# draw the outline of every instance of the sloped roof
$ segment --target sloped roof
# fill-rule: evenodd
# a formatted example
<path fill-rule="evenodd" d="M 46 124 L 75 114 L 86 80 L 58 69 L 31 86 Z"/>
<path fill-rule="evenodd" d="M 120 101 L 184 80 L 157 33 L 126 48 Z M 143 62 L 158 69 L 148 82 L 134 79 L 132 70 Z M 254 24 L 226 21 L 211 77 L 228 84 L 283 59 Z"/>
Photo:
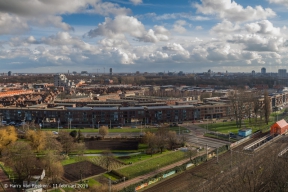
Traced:
<path fill-rule="evenodd" d="M 281 120 L 276 122 L 276 123 L 280 128 L 284 128 L 284 127 L 288 126 L 288 123 L 283 119 Z"/>

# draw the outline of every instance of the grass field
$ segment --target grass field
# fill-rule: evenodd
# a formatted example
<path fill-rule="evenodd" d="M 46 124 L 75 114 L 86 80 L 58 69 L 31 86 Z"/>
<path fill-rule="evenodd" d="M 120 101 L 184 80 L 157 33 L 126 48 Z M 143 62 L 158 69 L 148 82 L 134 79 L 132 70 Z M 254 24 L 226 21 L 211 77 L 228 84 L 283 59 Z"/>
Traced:
<path fill-rule="evenodd" d="M 120 179 L 117 175 L 113 174 L 110 172 L 109 173 L 105 173 L 102 175 L 108 179 L 111 179 L 112 181 L 116 181 Z"/>
<path fill-rule="evenodd" d="M 197 125 L 199 126 L 206 129 L 208 128 L 209 131 L 212 131 L 219 132 L 227 134 L 230 132 L 236 134 L 238 133 L 238 131 L 240 128 L 236 126 L 236 121 L 226 121 L 228 122 L 209 123 L 201 124 Z M 250 124 L 248 119 L 243 120 L 241 128 L 251 128 L 253 132 L 257 131 L 258 130 L 265 130 L 270 128 L 271 124 L 272 124 L 276 121 L 274 116 L 272 115 L 271 114 L 270 119 L 268 125 L 264 122 L 264 118 L 262 121 L 258 119 L 256 123 L 255 119 L 251 119 L 251 123 Z M 282 119 L 283 117 L 283 115 L 282 114 L 278 116 Z"/>
<path fill-rule="evenodd" d="M 124 168 L 121 168 L 117 170 L 120 173 L 124 175 L 128 178 L 132 178 L 148 173 L 157 169 L 168 165 L 183 159 L 186 157 L 187 157 L 185 152 L 179 151 L 173 152 L 175 151 L 168 153 L 165 155 L 153 158 L 146 161 L 141 162 L 134 165 L 133 164 Z"/>
<path fill-rule="evenodd" d="M 63 166 L 66 165 L 75 163 L 79 162 L 76 156 L 69 156 L 69 159 L 63 160 L 62 159 L 61 163 Z M 80 161 L 88 160 L 94 158 L 93 156 L 86 156 Z"/>
<path fill-rule="evenodd" d="M 161 155 L 160 153 L 154 154 L 153 154 L 152 158 L 151 155 L 144 153 L 141 154 L 131 156 L 121 157 L 119 157 L 117 159 L 124 163 L 128 164 L 130 162 L 134 163 L 150 159 L 152 159 L 160 155 Z M 164 152 L 162 154 L 165 154 L 165 150 Z"/>

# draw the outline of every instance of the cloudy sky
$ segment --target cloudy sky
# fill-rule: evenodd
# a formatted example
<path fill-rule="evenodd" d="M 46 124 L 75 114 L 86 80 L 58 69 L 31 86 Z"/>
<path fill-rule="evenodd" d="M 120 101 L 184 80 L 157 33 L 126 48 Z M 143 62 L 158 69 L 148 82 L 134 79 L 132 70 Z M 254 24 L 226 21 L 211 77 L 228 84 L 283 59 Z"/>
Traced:
<path fill-rule="evenodd" d="M 259 73 L 262 66 L 266 67 L 268 72 L 275 72 L 280 68 L 288 69 L 288 28 L 288 0 L 182 0 L 61 0 L 0 0 L 0 72 L 6 72 L 10 69 L 13 73 L 42 72 L 49 73 L 73 71 L 79 72 L 83 70 L 102 73 L 112 67 L 114 72 L 158 72 L 169 71 L 200 72 L 210 69 L 216 72 L 250 72 L 254 70 Z"/>

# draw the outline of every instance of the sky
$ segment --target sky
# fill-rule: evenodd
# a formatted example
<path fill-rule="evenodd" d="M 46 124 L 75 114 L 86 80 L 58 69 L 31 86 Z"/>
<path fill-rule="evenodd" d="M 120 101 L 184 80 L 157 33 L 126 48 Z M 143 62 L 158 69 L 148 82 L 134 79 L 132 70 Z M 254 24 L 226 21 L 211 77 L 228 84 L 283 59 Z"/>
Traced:
<path fill-rule="evenodd" d="M 288 69 L 288 28 L 288 0 L 282 0 L 176 0 L 48 0 L 0 0 L 0 72 L 25 73 L 55 73 L 88 71 L 90 73 L 108 73 L 109 68 L 113 68 L 113 72 L 167 72 L 182 71 L 188 73 L 208 71 L 210 69 L 215 72 L 250 72 L 254 70 L 259 73 L 262 67 L 266 67 L 267 72 L 276 72 L 280 69 Z"/>

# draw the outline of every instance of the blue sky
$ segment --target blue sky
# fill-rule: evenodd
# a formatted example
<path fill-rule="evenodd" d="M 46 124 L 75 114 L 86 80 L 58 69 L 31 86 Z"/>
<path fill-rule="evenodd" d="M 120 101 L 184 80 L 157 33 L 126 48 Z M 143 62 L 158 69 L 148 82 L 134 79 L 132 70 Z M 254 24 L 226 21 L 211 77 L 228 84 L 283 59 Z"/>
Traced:
<path fill-rule="evenodd" d="M 38 0 L 0 0 L 0 72 L 6 72 L 10 70 L 15 73 L 42 72 L 56 73 L 60 72 L 75 71 L 104 72 L 104 67 L 107 69 L 112 67 L 114 72 L 151 72 L 170 71 L 201 72 L 210 69 L 216 72 L 249 72 L 253 70 L 260 72 L 261 67 L 266 67 L 268 72 L 275 72 L 279 69 L 283 68 L 287 69 L 287 43 L 288 0 L 216 0 L 177 0 L 101 0 L 52 0 L 48 1 Z"/>

